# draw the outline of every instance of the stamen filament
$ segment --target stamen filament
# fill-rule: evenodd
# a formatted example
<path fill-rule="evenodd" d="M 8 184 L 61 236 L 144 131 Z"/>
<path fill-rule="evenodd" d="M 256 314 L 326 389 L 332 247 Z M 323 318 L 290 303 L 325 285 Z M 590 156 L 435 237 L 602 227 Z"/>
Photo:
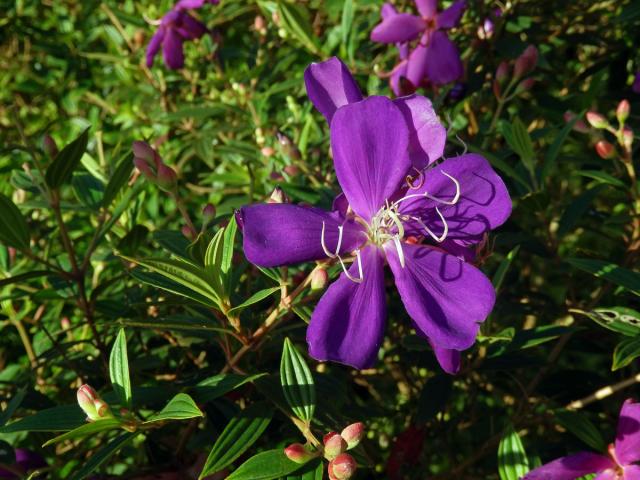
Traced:
<path fill-rule="evenodd" d="M 405 266 L 405 260 L 401 242 L 400 240 L 401 236 L 397 235 L 393 237 L 393 238 L 398 254 L 399 260 L 402 268 L 406 267 Z"/>
<path fill-rule="evenodd" d="M 427 233 L 430 236 L 439 243 L 442 243 L 446 238 L 448 234 L 448 225 L 444 217 L 437 206 L 435 209 L 441 220 L 443 224 L 444 228 L 442 235 L 438 236 L 429 229 L 420 218 L 416 217 L 410 217 L 415 221 L 421 225 Z"/>
<path fill-rule="evenodd" d="M 338 259 L 343 269 L 343 271 L 347 278 L 355 283 L 360 283 L 364 280 L 360 250 L 358 249 L 355 250 L 357 265 L 358 263 L 359 278 L 354 277 L 350 274 L 341 257 L 337 256 Z"/>
<path fill-rule="evenodd" d="M 321 237 L 321 245 L 325 254 L 330 258 L 334 258 L 338 257 L 342 241 L 343 233 L 343 225 L 338 226 L 339 235 L 336 249 L 335 254 L 330 252 L 326 246 L 324 236 L 325 238 L 325 223 L 323 220 L 322 224 Z"/>

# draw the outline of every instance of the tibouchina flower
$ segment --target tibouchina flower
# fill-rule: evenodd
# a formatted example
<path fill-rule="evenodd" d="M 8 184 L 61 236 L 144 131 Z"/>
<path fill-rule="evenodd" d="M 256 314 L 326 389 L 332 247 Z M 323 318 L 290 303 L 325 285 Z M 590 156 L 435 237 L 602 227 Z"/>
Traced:
<path fill-rule="evenodd" d="M 442 12 L 437 12 L 437 0 L 415 0 L 420 16 L 395 12 L 385 5 L 382 12 L 382 22 L 371 32 L 371 39 L 376 42 L 387 43 L 399 43 L 410 42 L 419 38 L 419 44 L 413 49 L 406 62 L 406 78 L 416 87 L 421 85 L 425 79 L 437 85 L 442 85 L 456 80 L 463 75 L 463 67 L 458 49 L 448 37 L 446 31 L 458 25 L 465 8 L 465 0 L 459 0 Z"/>
<path fill-rule="evenodd" d="M 435 246 L 414 244 L 408 237 L 418 235 L 433 239 L 436 244 L 448 239 L 471 239 L 503 223 L 510 213 L 511 203 L 504 184 L 483 158 L 477 155 L 467 155 L 450 159 L 421 171 L 417 184 L 407 185 L 407 176 L 414 169 L 409 154 L 411 127 L 401 107 L 386 97 L 372 97 L 331 110 L 348 92 L 328 89 L 324 83 L 326 100 L 319 108 L 330 118 L 331 142 L 336 173 L 349 209 L 339 207 L 332 212 L 288 204 L 262 204 L 243 207 L 238 215 L 243 226 L 245 255 L 254 264 L 269 267 L 314 260 L 337 259 L 345 271 L 329 288 L 316 307 L 307 332 L 310 353 L 315 359 L 336 361 L 362 369 L 374 364 L 383 336 L 386 311 L 384 280 L 385 259 L 390 266 L 403 302 L 418 331 L 436 345 L 445 369 L 456 369 L 452 350 L 464 350 L 474 343 L 479 326 L 493 308 L 495 295 L 491 282 L 475 267 Z M 342 87 L 351 76 L 333 78 Z M 352 259 L 351 267 L 346 265 L 347 256 Z"/>
<path fill-rule="evenodd" d="M 635 403 L 631 400 L 626 400 L 623 405 L 620 414 L 615 442 L 608 447 L 609 456 L 587 452 L 582 452 L 558 459 L 531 471 L 522 480 L 573 480 L 589 474 L 596 473 L 595 480 L 640 480 L 640 465 L 635 464 L 640 461 L 640 403 Z"/>

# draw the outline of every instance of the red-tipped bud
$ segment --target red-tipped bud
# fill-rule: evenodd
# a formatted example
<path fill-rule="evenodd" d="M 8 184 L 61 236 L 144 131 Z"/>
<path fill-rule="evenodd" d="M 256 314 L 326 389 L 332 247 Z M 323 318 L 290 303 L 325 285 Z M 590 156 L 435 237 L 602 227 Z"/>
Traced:
<path fill-rule="evenodd" d="M 55 158 L 58 153 L 58 148 L 53 138 L 49 134 L 45 134 L 42 141 L 42 147 L 46 155 L 50 158 Z"/>
<path fill-rule="evenodd" d="M 516 60 L 514 70 L 514 74 L 516 78 L 520 78 L 525 75 L 531 72 L 535 67 L 537 63 L 538 57 L 538 51 L 536 47 L 530 44 L 525 50 Z"/>
<path fill-rule="evenodd" d="M 181 232 L 188 240 L 193 241 L 197 238 L 197 234 L 191 227 L 187 225 L 183 225 L 181 228 Z"/>
<path fill-rule="evenodd" d="M 284 134 L 280 132 L 277 132 L 277 138 L 280 145 L 283 153 L 288 157 L 296 159 L 300 158 L 300 153 L 298 149 L 289 138 Z"/>
<path fill-rule="evenodd" d="M 329 280 L 327 270 L 323 269 L 316 269 L 312 274 L 310 285 L 312 290 L 320 290 L 325 289 L 327 285 Z"/>
<path fill-rule="evenodd" d="M 357 446 L 360 442 L 364 435 L 365 427 L 364 423 L 358 422 L 350 425 L 344 428 L 340 434 L 347 444 L 347 450 L 351 449 Z"/>
<path fill-rule="evenodd" d="M 283 190 L 279 187 L 275 187 L 266 203 L 289 203 L 289 199 Z"/>
<path fill-rule="evenodd" d="M 517 94 L 522 93 L 531 89 L 535 83 L 535 79 L 531 78 L 526 78 L 517 85 L 516 92 Z"/>
<path fill-rule="evenodd" d="M 499 65 L 496 71 L 495 76 L 495 80 L 502 84 L 506 81 L 509 75 L 509 66 L 507 62 L 506 61 L 502 61 Z"/>
<path fill-rule="evenodd" d="M 155 181 L 156 177 L 156 173 L 151 167 L 145 160 L 141 158 L 135 157 L 133 161 L 134 165 L 144 176 L 146 178 L 151 181 Z"/>
<path fill-rule="evenodd" d="M 630 105 L 628 101 L 629 100 L 623 99 L 618 105 L 616 111 L 616 116 L 620 124 L 624 124 L 629 115 L 630 109 Z"/>
<path fill-rule="evenodd" d="M 154 149 L 147 143 L 142 141 L 133 141 L 132 148 L 134 157 L 140 158 L 151 164 L 154 164 L 157 156 L 158 156 Z"/>
<path fill-rule="evenodd" d="M 297 176 L 300 172 L 300 168 L 294 165 L 288 165 L 284 167 L 283 172 L 292 177 Z"/>
<path fill-rule="evenodd" d="M 209 203 L 207 204 L 206 204 L 202 211 L 203 223 L 207 224 L 212 220 L 215 218 L 216 212 L 215 206 Z"/>
<path fill-rule="evenodd" d="M 98 396 L 98 395 L 93 388 L 85 384 L 80 387 L 77 392 L 77 400 L 79 405 L 87 416 L 87 420 L 94 421 L 104 418 L 113 417 L 108 405 Z"/>
<path fill-rule="evenodd" d="M 494 95 L 497 99 L 500 99 L 501 97 L 501 90 L 500 83 L 496 80 L 495 79 L 492 83 L 492 88 Z"/>
<path fill-rule="evenodd" d="M 596 143 L 595 147 L 596 151 L 601 158 L 606 159 L 612 158 L 614 155 L 614 146 L 610 143 L 604 140 L 601 140 Z"/>
<path fill-rule="evenodd" d="M 177 175 L 173 169 L 162 163 L 158 166 L 156 182 L 159 188 L 168 192 L 175 190 L 177 183 Z"/>
<path fill-rule="evenodd" d="M 324 455 L 328 460 L 332 460 L 342 453 L 347 450 L 347 444 L 345 440 L 336 432 L 330 432 L 323 437 L 324 449 Z"/>
<path fill-rule="evenodd" d="M 62 329 L 65 330 L 69 329 L 72 326 L 68 317 L 62 317 L 60 323 Z"/>
<path fill-rule="evenodd" d="M 284 451 L 285 455 L 293 462 L 301 464 L 305 463 L 315 456 L 312 452 L 308 451 L 302 444 L 298 443 L 294 443 L 285 448 Z"/>
<path fill-rule="evenodd" d="M 589 111 L 586 115 L 586 119 L 591 126 L 597 129 L 601 129 L 608 128 L 609 124 L 605 117 L 593 111 Z"/>
<path fill-rule="evenodd" d="M 342 453 L 330 462 L 328 469 L 330 478 L 334 478 L 337 480 L 348 480 L 353 476 L 356 470 L 357 466 L 355 459 L 347 453 Z"/>
<path fill-rule="evenodd" d="M 624 127 L 622 133 L 623 144 L 625 149 L 626 150 L 630 152 L 632 147 L 634 137 L 633 132 L 629 127 Z"/>

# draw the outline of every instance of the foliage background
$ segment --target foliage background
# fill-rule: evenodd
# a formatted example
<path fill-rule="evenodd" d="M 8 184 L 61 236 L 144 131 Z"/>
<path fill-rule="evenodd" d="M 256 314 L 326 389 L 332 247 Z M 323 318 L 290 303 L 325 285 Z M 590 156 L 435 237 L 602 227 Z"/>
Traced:
<path fill-rule="evenodd" d="M 350 66 L 364 92 L 391 95 L 380 74 L 393 68 L 396 50 L 370 42 L 369 32 L 379 19 L 380 0 L 296 1 L 300 26 L 274 20 L 278 2 L 226 0 L 197 14 L 216 34 L 185 45 L 186 68 L 169 72 L 158 58 L 152 70 L 143 66 L 145 45 L 154 29 L 144 19 L 158 19 L 173 5 L 166 1 L 19 1 L 4 4 L 0 33 L 0 192 L 12 198 L 27 221 L 31 245 L 22 251 L 0 245 L 0 322 L 0 395 L 7 423 L 53 406 L 74 404 L 76 387 L 85 382 L 105 393 L 111 389 L 105 360 L 120 326 L 126 327 L 134 397 L 142 416 L 162 407 L 171 396 L 221 372 L 232 354 L 241 348 L 223 314 L 141 282 L 128 258 L 189 254 L 175 200 L 140 178 L 128 180 L 107 205 L 100 202 L 106 186 L 135 140 L 148 139 L 179 174 L 181 200 L 199 226 L 202 206 L 212 202 L 218 212 L 209 234 L 227 223 L 235 207 L 263 200 L 279 185 L 293 201 L 328 207 L 336 189 L 328 145 L 328 127 L 306 98 L 301 75 L 310 62 L 338 55 Z M 449 87 L 427 92 L 450 131 L 446 156 L 481 150 L 505 179 L 515 204 L 512 219 L 489 239 L 481 268 L 494 280 L 500 296 L 476 346 L 465 354 L 462 372 L 454 378 L 441 373 L 429 349 L 416 339 L 396 294 L 390 295 L 390 324 L 376 369 L 362 371 L 310 361 L 319 395 L 314 430 L 320 434 L 358 420 L 367 424 L 367 439 L 357 451 L 361 478 L 510 478 L 498 470 L 498 444 L 513 423 L 533 464 L 574 451 L 604 446 L 613 436 L 621 401 L 639 392 L 633 381 L 606 397 L 566 414 L 565 406 L 606 386 L 638 377 L 638 313 L 633 311 L 593 314 L 595 308 L 638 308 L 638 191 L 620 158 L 601 159 L 593 143 L 610 134 L 592 129 L 583 134 L 565 126 L 564 113 L 597 110 L 610 119 L 620 99 L 631 101 L 630 128 L 638 127 L 639 96 L 631 91 L 634 70 L 638 70 L 639 1 L 511 1 L 490 40 L 478 40 L 477 28 L 499 3 L 471 1 L 460 28 L 453 33 L 466 65 L 463 98 L 454 98 Z M 177 478 L 192 476 L 229 420 L 246 403 L 275 401 L 274 378 L 269 382 L 244 384 L 226 395 L 199 403 L 205 419 L 171 423 L 138 436 L 99 470 L 103 473 L 141 479 L 144 473 L 180 472 Z M 26 171 L 37 171 L 35 161 L 48 162 L 41 150 L 41 137 L 48 132 L 62 148 L 89 126 L 89 146 L 71 184 L 60 190 L 59 217 Z M 50 468 L 49 478 L 68 478 L 110 438 L 108 433 L 40 448 L 53 434 L 28 428 L 2 432 L 8 464 L 13 446 L 42 452 Z M 238 362 L 239 374 L 278 373 L 283 337 L 287 336 L 306 354 L 304 321 L 319 296 L 306 290 L 297 309 L 280 311 L 281 321 Z M 515 97 L 492 123 L 498 107 L 491 86 L 498 63 L 515 59 L 531 43 L 540 49 L 534 88 Z M 231 275 L 231 304 L 236 306 L 260 290 L 279 285 L 244 259 L 238 234 Z M 283 407 L 248 453 L 283 447 L 302 438 Z M 250 306 L 239 316 L 243 333 L 256 330 L 280 300 L 275 295 Z M 505 138 L 519 118 L 531 138 L 531 159 Z M 66 229 L 79 262 L 87 261 L 79 279 L 58 275 L 56 270 L 73 271 L 60 228 Z M 275 273 L 295 286 L 312 268 L 304 265 Z M 396 2 L 400 10 L 412 9 L 411 2 Z M 278 131 L 291 141 L 279 142 Z"/>

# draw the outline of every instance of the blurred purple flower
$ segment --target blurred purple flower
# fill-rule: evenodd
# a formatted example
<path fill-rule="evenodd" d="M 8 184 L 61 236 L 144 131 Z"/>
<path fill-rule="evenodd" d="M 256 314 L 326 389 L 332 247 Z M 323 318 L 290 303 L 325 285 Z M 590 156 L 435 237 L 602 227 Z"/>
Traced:
<path fill-rule="evenodd" d="M 596 472 L 596 480 L 640 480 L 640 465 L 633 465 L 640 460 L 640 403 L 635 403 L 630 399 L 624 402 L 620 414 L 615 443 L 610 445 L 608 450 L 609 456 L 587 452 L 582 452 L 561 458 L 530 471 L 522 480 L 573 480 Z"/>
<path fill-rule="evenodd" d="M 219 0 L 179 0 L 175 5 L 174 9 L 197 9 L 201 8 L 205 4 L 210 4 L 215 5 L 219 4 Z"/>
<path fill-rule="evenodd" d="M 47 464 L 42 456 L 32 451 L 21 448 L 15 448 L 15 463 L 11 466 L 15 468 L 15 470 L 19 471 L 25 474 L 30 471 L 48 466 Z M 0 479 L 16 479 L 21 478 L 21 476 L 7 469 L 0 468 Z"/>
<path fill-rule="evenodd" d="M 639 93 L 640 95 L 640 71 L 638 71 L 635 75 L 634 81 L 632 87 L 632 91 L 635 93 Z"/>
<path fill-rule="evenodd" d="M 420 86 L 426 79 L 436 85 L 442 85 L 456 80 L 463 75 L 463 67 L 457 47 L 449 40 L 446 31 L 458 25 L 465 8 L 465 0 L 459 0 L 442 12 L 437 12 L 437 0 L 415 0 L 420 16 L 403 13 L 397 13 L 393 7 L 387 4 L 383 5 L 381 23 L 375 27 L 371 34 L 371 39 L 377 42 L 402 44 L 420 38 L 419 42 L 406 59 L 402 58 L 401 65 L 406 60 L 406 66 L 396 67 L 397 71 L 393 72 L 398 76 L 403 76 L 415 87 Z"/>
<path fill-rule="evenodd" d="M 445 240 L 475 241 L 485 232 L 502 224 L 511 212 L 511 201 L 503 183 L 483 157 L 471 154 L 448 159 L 438 164 L 432 162 L 442 154 L 411 156 L 412 148 L 440 141 L 442 129 L 427 99 L 416 95 L 394 100 L 377 96 L 364 99 L 345 66 L 336 58 L 311 66 L 304 74 L 310 99 L 330 123 L 331 142 L 336 173 L 344 194 L 338 197 L 331 212 L 288 204 L 265 204 L 245 206 L 238 213 L 243 227 L 245 256 L 253 263 L 267 267 L 331 258 L 339 261 L 344 271 L 321 298 L 312 316 L 307 335 L 311 355 L 318 360 L 332 360 L 362 369 L 374 365 L 383 336 L 386 313 L 384 263 L 389 264 L 402 300 L 419 334 L 429 339 L 443 368 L 452 373 L 459 368 L 459 352 L 473 345 L 479 326 L 493 308 L 495 294 L 491 282 L 476 268 L 440 247 Z M 417 244 L 415 237 L 431 239 L 435 245 Z M 408 182 L 406 176 L 416 172 L 420 181 Z M 352 255 L 353 263 L 347 268 L 343 256 Z"/>

